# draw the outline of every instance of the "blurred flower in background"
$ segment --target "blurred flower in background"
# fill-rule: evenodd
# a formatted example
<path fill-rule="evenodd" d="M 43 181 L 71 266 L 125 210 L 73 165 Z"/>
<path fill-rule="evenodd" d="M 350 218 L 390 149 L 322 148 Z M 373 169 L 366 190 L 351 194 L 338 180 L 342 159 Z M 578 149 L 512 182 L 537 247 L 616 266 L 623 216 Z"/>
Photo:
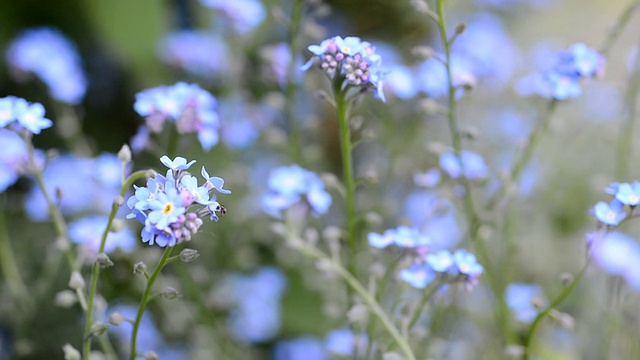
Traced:
<path fill-rule="evenodd" d="M 57 29 L 45 27 L 26 30 L 17 36 L 8 47 L 6 58 L 12 74 L 17 80 L 25 79 L 25 75 L 32 73 L 42 80 L 48 87 L 51 97 L 61 102 L 72 104 L 77 104 L 81 102 L 87 90 L 87 80 L 81 65 L 81 59 L 75 46 Z"/>

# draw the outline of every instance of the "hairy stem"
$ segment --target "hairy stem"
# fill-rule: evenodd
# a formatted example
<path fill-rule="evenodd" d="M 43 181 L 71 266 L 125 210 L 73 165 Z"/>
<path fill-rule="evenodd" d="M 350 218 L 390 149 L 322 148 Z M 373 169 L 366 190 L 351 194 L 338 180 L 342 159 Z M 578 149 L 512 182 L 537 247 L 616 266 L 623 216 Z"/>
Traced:
<path fill-rule="evenodd" d="M 147 282 L 145 290 L 142 296 L 136 318 L 134 322 L 131 336 L 130 355 L 130 360 L 135 360 L 137 355 L 136 346 L 138 331 L 147 304 L 150 298 L 150 294 L 153 286 L 156 280 L 167 261 L 173 249 L 173 246 L 167 246 L 154 271 Z"/>
<path fill-rule="evenodd" d="M 92 269 L 91 281 L 86 312 L 84 333 L 83 356 L 85 360 L 89 360 L 89 355 L 91 351 L 91 329 L 93 322 L 93 312 L 94 302 L 97 291 L 97 285 L 100 271 L 100 267 L 98 263 L 94 262 Z M 108 219 L 106 227 L 102 234 L 100 246 L 98 251 L 98 255 L 104 253 L 104 249 L 106 244 L 106 240 L 114 219 L 119 208 L 118 204 L 114 200 Z M 123 183 L 119 195 L 120 197 L 124 197 L 128 189 L 132 186 L 134 182 L 144 177 L 146 171 L 137 171 L 129 176 Z"/>

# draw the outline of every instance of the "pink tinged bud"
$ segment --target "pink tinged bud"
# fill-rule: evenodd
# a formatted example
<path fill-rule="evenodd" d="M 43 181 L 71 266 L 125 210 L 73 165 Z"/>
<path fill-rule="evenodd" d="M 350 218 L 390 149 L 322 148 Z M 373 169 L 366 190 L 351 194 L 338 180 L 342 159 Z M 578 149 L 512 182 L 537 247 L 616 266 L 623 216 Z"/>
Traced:
<path fill-rule="evenodd" d="M 369 81 L 369 76 L 367 75 L 362 75 L 361 79 L 364 83 L 365 82 Z"/>
<path fill-rule="evenodd" d="M 182 199 L 182 205 L 183 207 L 187 207 L 193 203 L 195 199 L 195 198 L 192 193 L 186 190 L 182 190 L 180 194 L 180 195 Z"/>
<path fill-rule="evenodd" d="M 355 75 L 360 77 L 361 76 L 363 75 L 363 71 L 359 69 L 355 71 Z"/>
<path fill-rule="evenodd" d="M 330 53 L 334 53 L 338 51 L 338 50 L 337 46 L 335 42 L 331 42 L 333 43 L 328 44 L 326 50 L 326 51 Z"/>
<path fill-rule="evenodd" d="M 176 229 L 178 230 L 175 230 L 173 234 L 176 239 L 180 239 L 182 236 L 182 231 L 180 229 Z"/>
<path fill-rule="evenodd" d="M 325 61 L 327 62 L 331 62 L 333 60 L 333 56 L 329 55 L 325 55 L 324 58 Z"/>
<path fill-rule="evenodd" d="M 368 66 L 369 65 L 365 62 L 360 62 L 362 63 L 359 63 L 358 67 L 363 70 L 367 68 Z"/>
<path fill-rule="evenodd" d="M 338 61 L 342 61 L 344 59 L 345 55 L 341 53 L 337 53 L 339 54 L 336 54 L 335 59 Z"/>

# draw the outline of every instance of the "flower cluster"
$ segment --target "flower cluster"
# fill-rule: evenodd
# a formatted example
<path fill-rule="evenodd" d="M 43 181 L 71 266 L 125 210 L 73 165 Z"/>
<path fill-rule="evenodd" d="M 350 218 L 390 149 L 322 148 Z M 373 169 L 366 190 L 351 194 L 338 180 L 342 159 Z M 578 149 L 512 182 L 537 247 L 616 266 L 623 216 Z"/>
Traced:
<path fill-rule="evenodd" d="M 44 129 L 51 127 L 53 123 L 50 119 L 45 118 L 45 109 L 43 105 L 39 103 L 28 103 L 25 99 L 11 96 L 0 98 L 0 128 L 8 127 L 12 127 L 19 133 L 23 128 L 34 134 L 38 134 Z"/>
<path fill-rule="evenodd" d="M 223 19 L 227 21 L 229 25 L 236 33 L 243 34 L 248 33 L 257 27 L 262 22 L 266 15 L 266 14 L 263 4 L 257 0 L 236 0 L 232 1 L 220 0 L 200 0 L 200 3 L 204 6 L 212 9 L 220 13 Z"/>
<path fill-rule="evenodd" d="M 7 49 L 7 62 L 15 77 L 19 78 L 25 73 L 34 73 L 46 84 L 52 97 L 64 103 L 76 104 L 82 101 L 87 89 L 87 80 L 82 69 L 81 62 L 76 47 L 57 30 L 50 28 L 45 27 L 26 30 L 14 39 Z"/>
<path fill-rule="evenodd" d="M 387 230 L 382 234 L 374 233 L 368 233 L 368 240 L 370 245 L 377 248 L 385 248 L 392 244 L 402 248 L 413 249 L 417 255 L 415 261 L 411 266 L 400 271 L 400 278 L 414 287 L 423 288 L 433 281 L 438 274 L 445 276 L 444 280 L 452 282 L 460 281 L 470 284 L 475 284 L 476 280 L 484 270 L 482 266 L 478 264 L 475 256 L 463 249 L 459 249 L 452 253 L 445 249 L 435 252 L 430 251 L 430 239 L 415 228 L 403 226 Z"/>
<path fill-rule="evenodd" d="M 229 326 L 231 334 L 236 340 L 246 343 L 264 342 L 273 339 L 281 329 L 280 301 L 287 286 L 287 280 L 283 273 L 276 268 L 266 267 L 261 269 L 252 276 L 234 275 L 228 278 L 229 296 L 234 308 L 229 319 Z"/>
<path fill-rule="evenodd" d="M 47 160 L 43 173 L 44 182 L 48 193 L 56 196 L 56 202 L 63 215 L 68 216 L 84 215 L 90 213 L 109 214 L 114 197 L 120 192 L 121 184 L 122 163 L 115 154 L 106 153 L 93 158 L 80 158 L 70 154 L 63 154 Z M 49 219 L 49 211 L 46 199 L 39 187 L 34 186 L 25 197 L 25 212 L 33 221 L 44 221 Z M 102 227 L 101 232 L 106 226 L 106 221 Z"/>
<path fill-rule="evenodd" d="M 172 86 L 161 86 L 145 90 L 137 94 L 134 109 L 139 115 L 144 116 L 149 130 L 156 133 L 161 132 L 165 121 L 175 122 L 178 133 L 182 134 L 191 133 L 197 133 L 200 142 L 204 150 L 208 151 L 218 143 L 219 137 L 218 130 L 220 126 L 219 120 L 216 110 L 216 100 L 212 95 L 195 84 L 188 84 L 180 82 Z"/>
<path fill-rule="evenodd" d="M 600 223 L 610 226 L 616 226 L 627 217 L 627 212 L 624 206 L 628 206 L 632 212 L 639 203 L 640 205 L 640 182 L 636 182 L 630 183 L 612 183 L 605 191 L 609 194 L 613 195 L 614 199 L 608 204 L 602 201 L 597 203 L 592 209 L 592 213 Z"/>
<path fill-rule="evenodd" d="M 546 71 L 538 74 L 531 75 L 521 80 L 518 85 L 519 92 L 524 95 L 536 94 L 549 99 L 563 100 L 579 96 L 582 92 L 582 88 L 579 81 L 583 78 L 588 78 L 601 76 L 604 72 L 605 60 L 598 52 L 582 43 L 576 43 L 566 50 L 563 50 L 556 54 L 552 67 Z"/>
<path fill-rule="evenodd" d="M 227 46 L 222 39 L 201 31 L 184 30 L 168 34 L 161 42 L 159 48 L 159 54 L 161 59 L 166 63 L 170 65 L 184 70 L 192 74 L 210 78 L 221 74 L 229 68 L 229 51 Z"/>
<path fill-rule="evenodd" d="M 447 250 L 441 250 L 435 253 L 424 253 L 420 254 L 416 262 L 409 267 L 400 271 L 400 278 L 415 288 L 423 288 L 435 279 L 437 275 L 444 276 L 445 281 L 456 282 L 460 281 L 470 285 L 474 285 L 484 269 L 477 261 L 476 256 L 463 249 L 459 249 L 452 253 Z"/>
<path fill-rule="evenodd" d="M 388 246 L 393 244 L 399 247 L 406 248 L 411 248 L 422 247 L 430 245 L 430 239 L 421 233 L 418 229 L 405 226 L 401 226 L 395 229 L 388 229 L 382 234 L 372 232 L 368 234 L 368 240 L 370 245 L 376 248 L 385 248 Z"/>
<path fill-rule="evenodd" d="M 344 87 L 368 87 L 375 88 L 377 97 L 384 101 L 383 84 L 385 73 L 381 68 L 381 57 L 375 52 L 375 48 L 370 43 L 363 41 L 357 37 L 348 37 L 344 38 L 338 36 L 322 41 L 320 45 L 312 45 L 307 48 L 315 55 L 303 66 L 303 70 L 310 68 L 318 58 L 320 68 L 333 80 L 337 75 L 341 81 L 345 81 L 341 85 Z"/>
<path fill-rule="evenodd" d="M 127 201 L 127 205 L 132 211 L 126 218 L 135 218 L 144 225 L 141 235 L 144 242 L 150 245 L 157 244 L 162 247 L 175 245 L 181 242 L 190 240 L 192 235 L 196 233 L 203 222 L 200 217 L 209 216 L 212 221 L 218 221 L 217 213 L 225 213 L 224 207 L 217 202 L 215 194 L 210 195 L 212 189 L 224 194 L 230 194 L 229 190 L 223 189 L 224 180 L 217 177 L 210 177 L 203 165 L 201 173 L 205 180 L 204 185 L 198 186 L 198 179 L 186 172 L 196 161 L 187 162 L 186 158 L 178 157 L 171 161 L 166 155 L 160 159 L 163 164 L 169 168 L 165 176 L 157 174 L 154 178 L 148 179 L 146 187 L 135 187 L 135 193 Z M 191 205 L 200 205 L 199 209 L 193 210 Z"/>
<path fill-rule="evenodd" d="M 452 152 L 446 152 L 441 155 L 439 161 L 441 167 L 451 178 L 458 179 L 461 175 L 470 180 L 480 180 L 486 178 L 488 175 L 488 169 L 481 155 L 464 149 L 461 153 L 459 158 Z"/>
<path fill-rule="evenodd" d="M 264 195 L 261 200 L 263 210 L 270 215 L 279 218 L 282 211 L 301 201 L 304 197 L 311 208 L 314 214 L 324 214 L 329 208 L 332 201 L 331 196 L 324 190 L 324 184 L 320 178 L 314 173 L 304 169 L 297 165 L 285 167 L 280 167 L 271 171 L 268 181 L 268 185 L 270 192 Z"/>

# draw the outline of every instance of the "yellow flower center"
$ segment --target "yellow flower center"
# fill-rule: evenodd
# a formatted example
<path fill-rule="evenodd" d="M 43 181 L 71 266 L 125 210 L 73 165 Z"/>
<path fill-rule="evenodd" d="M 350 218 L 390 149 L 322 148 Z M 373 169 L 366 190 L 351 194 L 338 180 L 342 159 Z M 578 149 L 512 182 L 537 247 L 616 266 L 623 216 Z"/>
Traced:
<path fill-rule="evenodd" d="M 168 215 L 172 212 L 174 207 L 173 203 L 169 202 L 165 204 L 162 210 L 163 215 Z"/>

